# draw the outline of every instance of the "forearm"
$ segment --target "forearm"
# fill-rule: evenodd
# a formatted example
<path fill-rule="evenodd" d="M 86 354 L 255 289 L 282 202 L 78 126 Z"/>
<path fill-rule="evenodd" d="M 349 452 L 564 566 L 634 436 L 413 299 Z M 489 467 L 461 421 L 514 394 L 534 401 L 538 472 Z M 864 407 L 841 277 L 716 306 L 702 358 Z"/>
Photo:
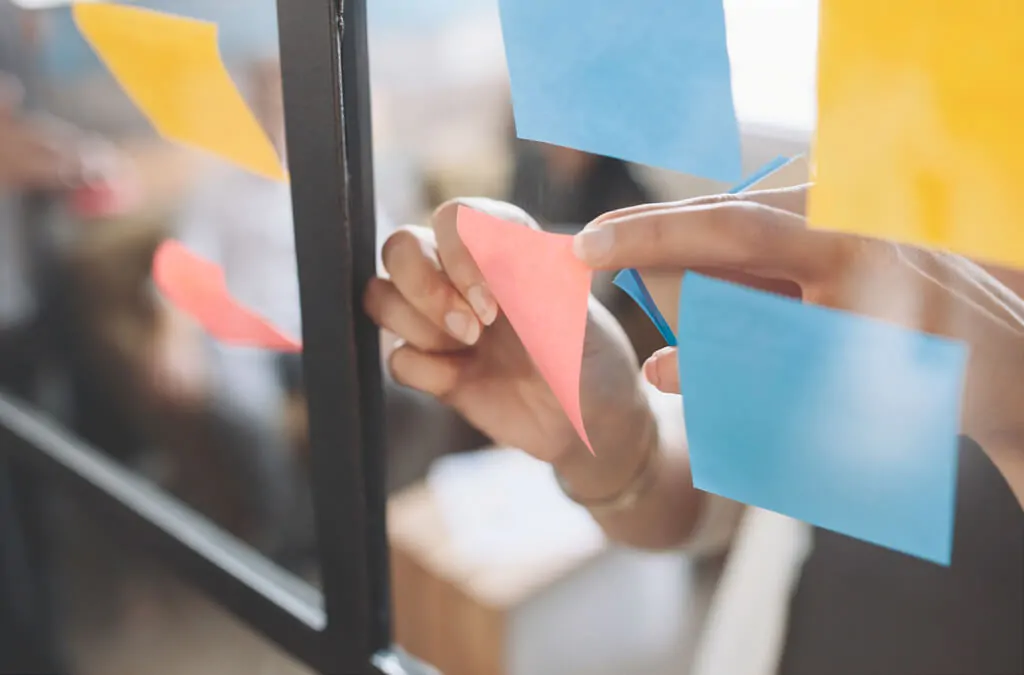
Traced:
<path fill-rule="evenodd" d="M 634 547 L 648 549 L 664 549 L 677 547 L 691 537 L 699 521 L 707 495 L 693 488 L 678 397 L 667 398 L 643 382 L 640 395 L 646 412 L 642 427 L 623 431 L 619 453 L 601 453 L 597 458 L 580 452 L 569 455 L 555 464 L 555 469 L 574 495 L 587 501 L 617 494 L 634 478 L 642 473 L 643 465 L 654 452 L 652 471 L 635 501 L 627 507 L 609 512 L 598 507 L 590 512 L 610 539 Z"/>

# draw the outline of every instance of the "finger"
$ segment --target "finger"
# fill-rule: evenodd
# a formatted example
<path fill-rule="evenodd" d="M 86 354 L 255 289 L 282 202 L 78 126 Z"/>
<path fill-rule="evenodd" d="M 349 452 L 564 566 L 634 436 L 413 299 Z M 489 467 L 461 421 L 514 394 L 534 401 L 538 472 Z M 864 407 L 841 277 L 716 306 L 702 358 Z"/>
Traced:
<path fill-rule="evenodd" d="M 460 206 L 467 207 L 510 222 L 516 222 L 535 229 L 540 228 L 524 211 L 507 203 L 481 198 L 465 198 L 445 203 L 433 215 L 432 222 L 438 245 L 439 258 L 445 272 L 461 295 L 465 298 L 484 325 L 491 325 L 497 317 L 499 308 L 479 269 L 457 233 L 457 215 Z"/>
<path fill-rule="evenodd" d="M 6 174 L 11 182 L 23 188 L 47 188 L 61 186 L 61 169 L 63 165 L 62 156 L 53 148 L 31 137 L 18 137 L 0 151 L 0 161 L 5 164 Z"/>
<path fill-rule="evenodd" d="M 662 210 L 610 221 L 583 231 L 575 237 L 574 250 L 581 259 L 595 269 L 644 268 L 692 269 L 697 268 L 732 269 L 769 278 L 790 280 L 799 283 L 816 279 L 834 262 L 839 235 L 805 228 L 803 218 L 784 211 L 749 202 L 729 201 L 714 204 Z"/>
<path fill-rule="evenodd" d="M 643 372 L 645 377 L 651 384 L 664 393 L 680 394 L 680 386 L 677 353 L 677 349 L 672 347 L 666 347 L 654 353 L 643 365 Z"/>
<path fill-rule="evenodd" d="M 21 153 L 17 163 L 17 172 L 23 184 L 30 187 L 49 188 L 58 187 L 64 184 L 64 177 L 71 173 L 69 169 L 70 165 L 65 154 L 52 145 L 33 139 L 26 139 L 26 143 L 22 145 Z"/>
<path fill-rule="evenodd" d="M 382 248 L 382 261 L 394 285 L 403 297 L 424 317 L 456 339 L 468 345 L 476 344 L 483 329 L 480 322 L 466 300 L 455 288 L 448 277 L 441 269 L 432 235 L 425 228 L 403 227 L 389 237 Z"/>
<path fill-rule="evenodd" d="M 79 138 L 70 126 L 51 117 L 33 118 L 26 122 L 14 121 L 14 141 L 10 150 L 16 164 L 16 173 L 25 185 L 35 187 L 54 187 L 77 184 L 82 178 L 82 161 L 79 151 Z"/>
<path fill-rule="evenodd" d="M 463 344 L 446 333 L 415 309 L 409 301 L 401 294 L 392 281 L 375 278 L 369 282 L 364 297 L 364 307 L 367 313 L 377 325 L 393 333 L 399 338 L 420 350 L 432 352 L 437 351 L 452 351 L 464 348 Z"/>
<path fill-rule="evenodd" d="M 691 206 L 708 205 L 742 201 L 753 202 L 802 216 L 806 213 L 807 192 L 809 185 L 801 185 L 788 188 L 702 196 L 674 202 L 640 205 L 617 210 L 601 215 L 589 225 L 594 226 L 605 222 L 662 210 Z"/>
<path fill-rule="evenodd" d="M 407 344 L 394 349 L 388 362 L 389 371 L 396 382 L 431 395 L 441 400 L 445 400 L 453 394 L 460 380 L 464 360 L 457 355 L 445 354 L 431 354 L 423 352 Z"/>

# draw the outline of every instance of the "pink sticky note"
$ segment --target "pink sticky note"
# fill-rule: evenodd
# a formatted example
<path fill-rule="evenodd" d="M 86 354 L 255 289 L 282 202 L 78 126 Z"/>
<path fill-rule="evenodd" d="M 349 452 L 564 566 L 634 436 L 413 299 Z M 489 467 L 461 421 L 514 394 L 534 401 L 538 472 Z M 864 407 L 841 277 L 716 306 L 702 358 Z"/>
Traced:
<path fill-rule="evenodd" d="M 153 276 L 155 284 L 171 304 L 193 319 L 214 338 L 225 343 L 286 352 L 301 352 L 301 343 L 279 331 L 268 321 L 245 307 L 230 295 L 223 272 L 217 265 L 194 254 L 178 242 L 169 239 L 160 245 L 153 260 Z"/>
<path fill-rule="evenodd" d="M 580 379 L 592 273 L 572 252 L 572 237 L 542 232 L 481 213 L 465 207 L 459 207 L 457 222 L 458 232 L 507 318 L 583 441 L 593 451 L 583 423 L 580 401 Z"/>

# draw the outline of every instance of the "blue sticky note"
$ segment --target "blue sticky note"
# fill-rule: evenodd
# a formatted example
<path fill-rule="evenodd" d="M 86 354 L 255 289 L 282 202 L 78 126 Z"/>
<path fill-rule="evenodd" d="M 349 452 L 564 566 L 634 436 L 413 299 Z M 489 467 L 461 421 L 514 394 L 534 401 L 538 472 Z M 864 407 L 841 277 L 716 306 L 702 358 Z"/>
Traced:
<path fill-rule="evenodd" d="M 626 292 L 645 313 L 654 324 L 663 338 L 669 346 L 676 346 L 676 337 L 662 314 L 655 304 L 649 293 L 638 272 L 633 269 L 626 269 L 619 272 L 613 280 L 613 284 Z"/>
<path fill-rule="evenodd" d="M 702 490 L 779 513 L 856 538 L 948 566 L 951 559 L 961 398 L 968 353 L 964 344 L 850 314 L 806 304 L 688 272 L 682 286 L 678 329 L 680 383 L 684 401 L 694 486 Z"/>
<path fill-rule="evenodd" d="M 634 269 L 627 269 L 619 272 L 613 280 L 613 284 L 628 294 L 641 308 L 654 324 L 669 346 L 677 346 L 676 337 L 664 316 L 655 303 L 638 272 Z M 742 192 L 789 162 L 789 158 L 780 156 L 766 164 L 741 183 L 733 187 L 728 193 L 732 194 Z"/>
<path fill-rule="evenodd" d="M 727 182 L 742 178 L 740 137 L 734 106 L 722 0 L 633 0 L 626 4 L 609 0 L 500 0 L 500 14 L 510 77 L 517 136 Z"/>
<path fill-rule="evenodd" d="M 790 162 L 790 158 L 783 156 L 778 156 L 757 170 L 747 178 L 729 190 L 727 194 L 737 194 L 743 192 Z"/>

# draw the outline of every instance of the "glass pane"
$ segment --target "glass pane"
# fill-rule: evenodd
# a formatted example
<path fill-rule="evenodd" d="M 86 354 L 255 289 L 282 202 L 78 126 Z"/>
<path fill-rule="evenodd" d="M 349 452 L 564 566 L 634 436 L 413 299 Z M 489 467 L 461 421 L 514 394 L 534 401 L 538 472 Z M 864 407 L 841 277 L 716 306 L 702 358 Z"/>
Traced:
<path fill-rule="evenodd" d="M 266 333 L 300 339 L 301 323 L 285 145 L 275 0 L 145 0 L 121 6 L 79 5 L 78 23 L 69 6 L 30 12 L 0 0 L 0 68 L 11 113 L 0 124 L 0 189 L 0 387 L 14 387 L 90 443 L 173 494 L 287 569 L 314 581 L 317 575 L 307 460 L 306 416 L 300 353 L 272 344 L 238 323 L 256 317 Z M 102 600 L 71 607 L 72 636 L 104 624 L 120 638 L 106 645 L 129 650 L 138 611 L 159 624 L 196 603 L 177 606 L 178 584 L 168 585 L 166 570 L 154 571 L 143 550 L 126 553 L 103 539 L 76 539 L 77 545 L 103 564 L 68 567 L 72 586 L 111 589 Z M 200 306 L 190 292 L 211 264 L 224 280 L 223 294 L 204 286 Z M 191 637 L 167 638 L 179 652 L 210 638 L 193 626 Z M 168 264 L 166 275 L 154 277 L 154 256 Z"/>

